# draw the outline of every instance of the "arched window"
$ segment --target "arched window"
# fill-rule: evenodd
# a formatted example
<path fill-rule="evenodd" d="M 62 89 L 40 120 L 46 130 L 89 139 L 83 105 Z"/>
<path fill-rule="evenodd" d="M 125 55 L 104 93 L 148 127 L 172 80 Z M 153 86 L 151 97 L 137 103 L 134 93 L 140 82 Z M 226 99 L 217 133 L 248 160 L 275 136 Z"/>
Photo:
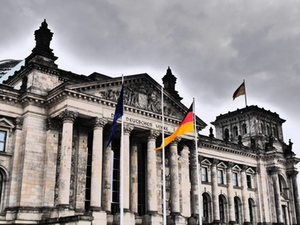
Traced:
<path fill-rule="evenodd" d="M 234 197 L 234 206 L 235 220 L 237 224 L 240 224 L 240 220 L 241 216 L 240 214 L 241 212 L 240 207 L 241 203 L 240 205 L 240 199 L 238 197 Z"/>
<path fill-rule="evenodd" d="M 270 132 L 270 128 L 268 124 L 267 127 L 267 135 L 268 135 L 272 134 Z"/>
<path fill-rule="evenodd" d="M 219 198 L 219 209 L 220 221 L 221 223 L 225 223 L 225 206 L 224 206 L 225 204 L 224 197 L 220 195 Z"/>
<path fill-rule="evenodd" d="M 242 125 L 242 133 L 243 135 L 247 134 L 247 127 L 245 123 Z"/>
<path fill-rule="evenodd" d="M 250 197 L 248 200 L 249 210 L 249 212 L 250 224 L 254 224 L 254 203 L 252 199 Z"/>
<path fill-rule="evenodd" d="M 278 136 L 277 127 L 275 127 L 277 126 L 273 127 L 273 136 L 277 138 L 278 138 Z"/>
<path fill-rule="evenodd" d="M 265 132 L 265 128 L 263 123 L 261 123 L 261 133 L 264 134 Z"/>
<path fill-rule="evenodd" d="M 204 222 L 208 223 L 209 221 L 209 197 L 207 193 L 205 193 L 202 195 L 203 199 L 203 222 Z"/>
<path fill-rule="evenodd" d="M 3 205 L 1 204 L 2 202 L 2 193 L 4 180 L 3 177 L 1 170 L 0 173 L 0 205 Z"/>
<path fill-rule="evenodd" d="M 233 129 L 233 136 L 234 138 L 238 136 L 238 130 L 237 126 L 234 126 Z"/>

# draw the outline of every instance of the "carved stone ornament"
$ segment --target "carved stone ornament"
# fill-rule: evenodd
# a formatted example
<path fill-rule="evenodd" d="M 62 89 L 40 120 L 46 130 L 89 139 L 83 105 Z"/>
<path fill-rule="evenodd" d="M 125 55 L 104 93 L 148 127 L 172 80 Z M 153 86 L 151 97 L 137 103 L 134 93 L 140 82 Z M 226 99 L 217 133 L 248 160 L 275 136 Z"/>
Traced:
<path fill-rule="evenodd" d="M 21 117 L 17 117 L 15 121 L 16 126 L 16 130 L 17 129 L 21 130 L 23 126 L 23 118 Z"/>
<path fill-rule="evenodd" d="M 161 133 L 155 130 L 149 130 L 148 135 L 148 139 L 156 139 L 160 134 Z"/>
<path fill-rule="evenodd" d="M 145 110 L 148 110 L 155 113 L 162 113 L 161 104 L 161 94 L 156 89 L 145 82 L 145 81 L 141 80 L 132 84 L 126 85 L 124 89 L 124 104 L 128 105 Z M 105 99 L 117 102 L 120 92 L 120 88 L 116 89 L 110 89 L 100 92 L 101 97 Z M 180 118 L 175 108 L 172 108 L 164 104 L 164 115 L 169 116 Z"/>
<path fill-rule="evenodd" d="M 102 128 L 107 124 L 108 120 L 105 118 L 101 118 L 97 117 L 93 119 L 93 124 L 94 128 Z"/>
<path fill-rule="evenodd" d="M 78 112 L 70 111 L 67 109 L 66 109 L 60 113 L 59 116 L 64 122 L 69 122 L 74 123 L 74 122 L 78 115 Z"/>
<path fill-rule="evenodd" d="M 129 124 L 125 124 L 124 129 L 124 133 L 126 134 L 130 134 L 131 132 L 132 130 L 133 132 L 134 126 Z"/>

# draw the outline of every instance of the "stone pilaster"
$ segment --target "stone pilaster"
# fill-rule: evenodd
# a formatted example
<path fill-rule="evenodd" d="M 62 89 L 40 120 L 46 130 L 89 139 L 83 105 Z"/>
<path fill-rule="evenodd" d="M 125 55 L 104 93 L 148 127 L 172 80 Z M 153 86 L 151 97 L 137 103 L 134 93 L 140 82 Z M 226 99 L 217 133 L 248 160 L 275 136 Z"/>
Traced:
<path fill-rule="evenodd" d="M 213 211 L 213 223 L 215 224 L 219 224 L 220 222 L 219 204 L 218 188 L 217 175 L 217 165 L 219 162 L 219 160 L 215 159 L 213 159 L 212 168 L 211 166 L 211 171 L 212 189 L 212 193 Z"/>
<path fill-rule="evenodd" d="M 234 208 L 234 193 L 233 189 L 232 174 L 232 168 L 234 165 L 234 163 L 229 161 L 226 173 L 227 175 L 227 183 L 228 187 L 227 189 L 228 201 L 229 219 L 229 223 L 232 224 L 236 223 L 235 219 Z"/>
<path fill-rule="evenodd" d="M 107 119 L 103 118 L 97 118 L 94 118 L 93 124 L 94 128 L 93 135 L 93 139 L 92 160 L 91 183 L 91 201 L 90 199 L 91 209 L 94 211 L 100 211 L 101 209 L 102 187 L 102 174 L 103 142 L 103 128 L 107 122 Z"/>
<path fill-rule="evenodd" d="M 63 121 L 62 136 L 61 148 L 60 167 L 59 175 L 58 198 L 58 205 L 64 208 L 69 206 L 70 184 L 71 166 L 72 148 L 73 126 L 73 124 L 78 114 L 77 112 L 70 111 L 66 110 L 62 111 L 59 116 L 62 120 Z"/>
<path fill-rule="evenodd" d="M 244 214 L 244 225 L 247 224 L 247 225 L 250 224 L 250 223 L 249 204 L 248 203 L 247 186 L 247 181 L 246 172 L 247 166 L 244 165 L 241 172 L 242 191 L 242 202 Z"/>

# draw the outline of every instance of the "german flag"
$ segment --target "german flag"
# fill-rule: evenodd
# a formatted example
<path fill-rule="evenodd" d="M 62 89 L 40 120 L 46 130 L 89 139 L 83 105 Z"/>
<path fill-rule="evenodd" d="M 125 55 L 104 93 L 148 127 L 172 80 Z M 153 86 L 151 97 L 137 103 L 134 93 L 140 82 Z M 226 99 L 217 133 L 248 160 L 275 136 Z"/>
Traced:
<path fill-rule="evenodd" d="M 245 82 L 243 82 L 236 90 L 233 94 L 233 100 L 239 96 L 241 95 L 245 95 Z"/>
<path fill-rule="evenodd" d="M 160 150 L 163 148 L 163 144 L 164 144 L 164 148 L 165 147 L 169 144 L 177 137 L 190 132 L 194 132 L 194 124 L 193 107 L 193 103 L 192 103 L 184 118 L 177 129 L 176 129 L 174 133 L 164 139 L 164 141 L 162 145 L 160 147 L 153 149 L 156 150 Z"/>

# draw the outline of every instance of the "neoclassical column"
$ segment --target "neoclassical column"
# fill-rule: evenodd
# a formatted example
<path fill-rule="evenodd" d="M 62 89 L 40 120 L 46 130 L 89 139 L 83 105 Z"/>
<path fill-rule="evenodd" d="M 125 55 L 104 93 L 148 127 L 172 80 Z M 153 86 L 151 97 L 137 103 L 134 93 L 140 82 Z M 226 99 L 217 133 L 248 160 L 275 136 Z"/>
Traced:
<path fill-rule="evenodd" d="M 157 171 L 156 164 L 156 151 L 153 149 L 157 146 L 155 145 L 156 141 L 156 137 L 157 138 L 159 134 L 160 133 L 154 130 L 150 130 L 148 134 L 147 151 L 147 180 L 148 178 L 147 187 L 147 192 L 148 196 L 147 205 L 148 214 L 152 214 L 157 212 L 157 179 L 156 175 Z"/>
<path fill-rule="evenodd" d="M 220 161 L 214 158 L 212 164 L 211 171 L 212 189 L 212 194 L 213 210 L 213 214 L 214 218 L 213 219 L 214 223 L 219 223 L 220 221 L 219 203 L 218 189 L 217 174 L 217 165 L 219 162 Z"/>
<path fill-rule="evenodd" d="M 131 145 L 130 156 L 130 200 L 130 211 L 135 214 L 138 213 L 138 147 L 137 140 L 133 140 Z"/>
<path fill-rule="evenodd" d="M 72 148 L 73 128 L 73 124 L 78 114 L 77 112 L 70 111 L 66 109 L 66 110 L 62 111 L 59 116 L 62 119 L 63 123 L 62 132 L 61 151 L 60 160 L 59 175 L 58 198 L 58 205 L 67 207 L 69 205 L 70 189 L 70 184 L 71 166 Z"/>
<path fill-rule="evenodd" d="M 129 206 L 130 194 L 130 134 L 131 132 L 134 128 L 134 126 L 132 125 L 125 124 L 124 128 L 123 143 L 124 143 L 123 150 L 123 207 L 125 211 L 129 211 L 130 205 Z"/>
<path fill-rule="evenodd" d="M 297 179 L 298 171 L 292 171 L 288 173 L 290 180 L 291 178 L 292 184 L 293 192 L 293 197 L 295 209 L 296 224 L 300 224 L 300 204 L 299 195 Z"/>
<path fill-rule="evenodd" d="M 192 217 L 197 217 L 199 214 L 198 192 L 198 185 L 197 178 L 198 180 L 197 170 L 198 156 L 196 153 L 195 147 L 195 143 L 194 142 L 190 142 L 189 144 L 190 154 L 190 170 L 191 176 L 190 180 L 191 184 L 191 211 Z"/>
<path fill-rule="evenodd" d="M 91 202 L 90 200 L 91 207 L 94 211 L 98 211 L 101 210 L 102 185 L 102 174 L 103 142 L 103 128 L 107 122 L 107 119 L 103 118 L 101 118 L 95 117 L 93 123 L 94 130 L 93 133 L 93 143 L 92 156 L 91 187 Z"/>
<path fill-rule="evenodd" d="M 178 143 L 180 140 L 180 138 L 177 138 L 170 143 L 169 152 L 169 160 L 170 180 L 170 194 L 171 210 L 171 214 L 179 214 L 180 212 L 180 196 L 179 189 L 180 191 L 179 183 L 178 164 Z"/>
<path fill-rule="evenodd" d="M 241 173 L 242 191 L 242 203 L 244 210 L 244 224 L 250 224 L 250 215 L 248 199 L 247 190 L 247 178 L 246 171 L 248 167 L 245 165 L 243 165 Z"/>
<path fill-rule="evenodd" d="M 111 183 L 112 159 L 112 151 L 111 147 L 112 143 L 110 143 L 104 151 L 103 154 L 103 158 L 102 177 L 102 201 L 101 205 L 103 210 L 107 212 L 111 212 Z M 104 143 L 106 144 L 108 140 L 110 134 L 109 133 L 105 133 L 104 138 Z"/>
<path fill-rule="evenodd" d="M 190 151 L 188 147 L 189 146 L 184 146 L 182 150 L 181 151 L 181 155 L 180 159 L 181 165 L 180 172 L 181 170 L 181 190 L 182 202 L 181 200 L 182 206 L 182 216 L 189 217 L 191 213 L 191 209 L 190 202 L 191 204 L 190 197 L 190 192 L 191 188 L 190 179 L 189 160 L 189 155 Z"/>
<path fill-rule="evenodd" d="M 236 223 L 235 221 L 234 204 L 234 193 L 233 189 L 232 174 L 232 168 L 234 165 L 234 163 L 232 162 L 228 162 L 227 173 L 227 184 L 228 186 L 227 191 L 228 199 L 229 217 L 229 223 L 232 224 Z"/>
<path fill-rule="evenodd" d="M 269 172 L 270 172 L 273 183 L 274 193 L 275 203 L 276 213 L 277 223 L 283 223 L 282 213 L 281 210 L 280 193 L 279 182 L 278 178 L 278 174 L 279 168 L 275 166 L 269 168 Z"/>

